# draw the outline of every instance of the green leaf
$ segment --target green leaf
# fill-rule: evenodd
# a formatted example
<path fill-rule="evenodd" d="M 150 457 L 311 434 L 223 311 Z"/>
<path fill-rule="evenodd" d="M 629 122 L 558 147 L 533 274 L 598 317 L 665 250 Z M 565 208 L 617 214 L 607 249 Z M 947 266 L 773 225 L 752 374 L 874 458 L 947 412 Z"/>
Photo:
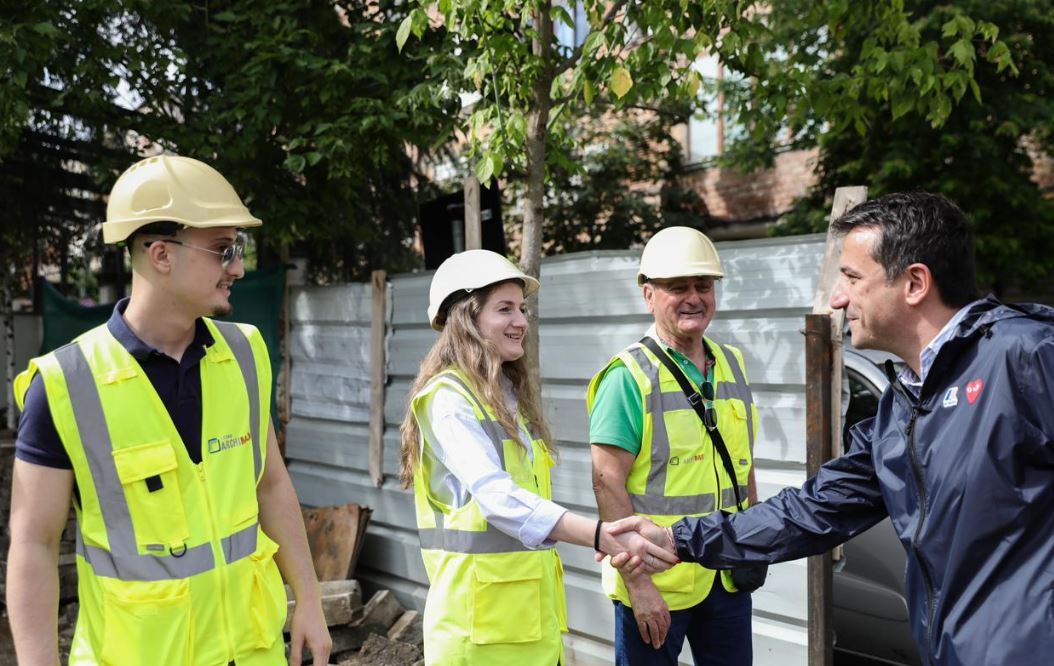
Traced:
<path fill-rule="evenodd" d="M 968 38 L 962 38 L 956 42 L 950 47 L 949 51 L 958 64 L 967 68 L 971 67 L 975 59 L 975 48 Z"/>
<path fill-rule="evenodd" d="M 302 173 L 306 164 L 306 160 L 303 155 L 295 154 L 290 154 L 286 159 L 284 163 L 285 167 L 294 173 Z"/>
<path fill-rule="evenodd" d="M 494 165 L 493 154 L 487 153 L 477 164 L 475 169 L 477 178 L 481 184 L 489 183 L 494 174 Z"/>
<path fill-rule="evenodd" d="M 624 97 L 633 86 L 633 80 L 628 70 L 620 66 L 614 69 L 610 77 L 609 84 L 612 91 L 620 99 Z"/>
<path fill-rule="evenodd" d="M 587 105 L 592 105 L 595 95 L 595 90 L 592 83 L 588 78 L 584 78 L 582 84 L 583 99 Z"/>
<path fill-rule="evenodd" d="M 569 28 L 574 29 L 574 21 L 572 17 L 565 7 L 554 4 L 550 10 L 550 16 L 554 23 L 562 23 Z"/>
<path fill-rule="evenodd" d="M 902 96 L 894 100 L 892 108 L 892 116 L 893 120 L 896 120 L 913 110 L 916 101 L 914 97 L 910 96 Z"/>
<path fill-rule="evenodd" d="M 404 18 L 399 27 L 396 34 L 396 42 L 398 50 L 401 52 L 405 43 L 410 35 L 413 24 L 413 15 L 411 14 Z"/>
<path fill-rule="evenodd" d="M 317 152 L 309 152 L 306 156 L 307 163 L 311 166 L 315 166 L 322 159 L 322 155 Z"/>
<path fill-rule="evenodd" d="M 42 23 L 37 23 L 32 26 L 33 31 L 45 36 L 54 36 L 60 34 L 61 31 L 51 23 L 47 22 L 40 22 Z"/>
<path fill-rule="evenodd" d="M 230 10 L 226 10 L 215 15 L 212 18 L 217 21 L 227 23 L 235 22 L 238 18 L 236 14 Z"/>
<path fill-rule="evenodd" d="M 954 17 L 943 24 L 942 29 L 942 36 L 945 38 L 950 38 L 956 35 L 958 31 L 958 23 Z"/>

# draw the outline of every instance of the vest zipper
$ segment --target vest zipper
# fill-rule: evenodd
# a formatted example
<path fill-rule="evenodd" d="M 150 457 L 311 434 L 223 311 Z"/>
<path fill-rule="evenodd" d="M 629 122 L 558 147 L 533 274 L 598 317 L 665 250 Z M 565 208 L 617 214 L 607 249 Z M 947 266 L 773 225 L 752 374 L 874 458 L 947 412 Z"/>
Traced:
<path fill-rule="evenodd" d="M 221 614 L 223 625 L 223 632 L 229 661 L 234 659 L 235 653 L 230 628 L 231 624 L 228 615 L 229 596 L 227 588 L 227 577 L 226 573 L 227 563 L 222 548 L 218 549 L 214 545 L 215 570 L 219 582 L 221 605 Z M 216 523 L 203 462 L 197 466 L 209 517 L 210 534 L 213 544 L 220 543 L 216 531 Z"/>
<path fill-rule="evenodd" d="M 909 452 L 913 471 L 918 491 L 920 507 L 919 519 L 913 540 L 912 549 L 920 567 L 926 588 L 927 598 L 927 616 L 926 649 L 931 663 L 933 662 L 932 655 L 932 636 L 935 607 L 935 594 L 931 576 L 921 553 L 920 542 L 927 511 L 927 499 L 924 481 L 915 440 L 915 425 L 921 409 L 918 405 L 913 405 L 907 431 Z"/>

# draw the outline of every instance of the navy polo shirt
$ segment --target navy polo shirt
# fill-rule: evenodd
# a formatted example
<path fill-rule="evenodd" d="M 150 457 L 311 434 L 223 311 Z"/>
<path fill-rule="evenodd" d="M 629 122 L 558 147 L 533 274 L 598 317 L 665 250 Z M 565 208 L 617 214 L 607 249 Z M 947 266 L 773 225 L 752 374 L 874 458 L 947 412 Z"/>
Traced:
<path fill-rule="evenodd" d="M 107 324 L 108 330 L 137 361 L 159 396 L 185 445 L 190 458 L 195 463 L 201 462 L 201 439 L 202 419 L 200 362 L 207 348 L 215 342 L 203 319 L 196 319 L 194 338 L 178 362 L 172 358 L 146 344 L 131 329 L 122 315 L 130 301 L 126 298 L 118 302 Z M 72 469 L 72 464 L 56 430 L 48 405 L 43 380 L 38 372 L 34 377 L 27 392 L 18 428 L 15 456 L 27 462 L 60 469 Z"/>

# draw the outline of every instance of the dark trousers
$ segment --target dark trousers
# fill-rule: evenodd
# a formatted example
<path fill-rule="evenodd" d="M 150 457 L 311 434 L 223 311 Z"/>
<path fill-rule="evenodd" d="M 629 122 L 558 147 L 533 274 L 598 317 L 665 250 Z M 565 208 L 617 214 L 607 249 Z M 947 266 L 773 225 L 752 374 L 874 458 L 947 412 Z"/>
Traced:
<path fill-rule="evenodd" d="M 690 608 L 671 612 L 671 625 L 662 648 L 656 650 L 642 640 L 632 609 L 615 600 L 615 649 L 617 666 L 676 666 L 684 642 L 687 637 L 696 666 L 750 666 L 752 658 L 751 614 L 752 606 L 750 593 L 728 593 L 719 580 L 715 580 L 710 594 L 699 604 Z"/>

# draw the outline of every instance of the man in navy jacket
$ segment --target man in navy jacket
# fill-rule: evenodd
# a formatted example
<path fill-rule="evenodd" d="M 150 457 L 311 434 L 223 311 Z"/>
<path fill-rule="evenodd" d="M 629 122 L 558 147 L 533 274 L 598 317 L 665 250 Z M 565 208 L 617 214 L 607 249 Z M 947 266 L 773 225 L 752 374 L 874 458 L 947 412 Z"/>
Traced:
<path fill-rule="evenodd" d="M 992 298 L 976 299 L 973 243 L 963 212 L 942 196 L 918 193 L 886 195 L 854 208 L 833 224 L 836 232 L 846 235 L 841 264 L 842 279 L 830 305 L 846 310 L 854 346 L 892 352 L 908 365 L 897 377 L 887 364 L 892 383 L 882 397 L 876 416 L 851 429 L 846 454 L 828 463 L 800 489 L 789 489 L 741 514 L 719 514 L 678 522 L 668 535 L 681 558 L 715 568 L 789 560 L 824 552 L 889 517 L 907 553 L 906 588 L 913 632 L 925 663 L 946 666 L 1045 665 L 1054 657 L 1054 309 L 1040 305 L 1008 306 Z"/>

